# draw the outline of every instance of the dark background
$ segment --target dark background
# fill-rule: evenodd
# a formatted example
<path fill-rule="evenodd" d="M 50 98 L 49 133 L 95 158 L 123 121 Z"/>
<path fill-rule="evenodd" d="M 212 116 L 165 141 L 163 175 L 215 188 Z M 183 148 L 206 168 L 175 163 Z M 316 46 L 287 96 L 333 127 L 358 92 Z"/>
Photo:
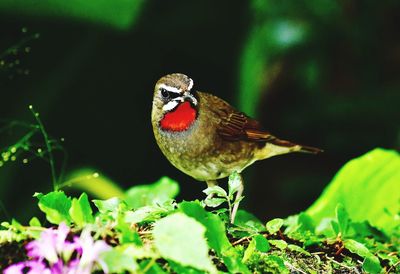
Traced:
<path fill-rule="evenodd" d="M 162 75 L 180 71 L 194 79 L 196 89 L 210 92 L 225 99 L 238 108 L 258 118 L 269 131 L 282 138 L 322 148 L 326 151 L 318 156 L 299 154 L 285 155 L 256 163 L 244 172 L 246 186 L 244 207 L 262 219 L 293 214 L 308 207 L 318 196 L 341 166 L 349 160 L 377 147 L 398 149 L 400 145 L 400 76 L 400 37 L 398 33 L 400 4 L 396 1 L 282 1 L 211 1 L 146 1 L 135 13 L 127 8 L 125 12 L 134 14 L 130 23 L 120 23 L 118 11 L 95 19 L 89 17 L 90 7 L 81 14 L 61 8 L 47 8 L 48 2 L 36 7 L 14 5 L 6 1 L 0 5 L 0 64 L 0 118 L 3 127 L 13 120 L 35 123 L 27 105 L 32 104 L 39 113 L 48 133 L 55 139 L 64 138 L 63 146 L 68 155 L 66 172 L 88 166 L 109 177 L 123 188 L 153 182 L 166 175 L 178 181 L 182 187 L 178 200 L 202 198 L 205 184 L 196 182 L 170 165 L 156 145 L 150 122 L 151 103 L 154 84 Z M 39 157 L 22 165 L 22 155 L 12 163 L 6 162 L 0 168 L 0 199 L 4 205 L 2 219 L 12 216 L 25 221 L 35 212 L 33 193 L 51 191 L 49 163 Z M 13 127 L 0 131 L 0 150 L 4 151 L 26 133 L 26 128 Z M 64 162 L 61 153 L 55 152 L 57 168 Z M 111 9 L 106 6 L 94 5 L 94 9 Z M 39 136 L 33 145 L 40 146 Z"/>

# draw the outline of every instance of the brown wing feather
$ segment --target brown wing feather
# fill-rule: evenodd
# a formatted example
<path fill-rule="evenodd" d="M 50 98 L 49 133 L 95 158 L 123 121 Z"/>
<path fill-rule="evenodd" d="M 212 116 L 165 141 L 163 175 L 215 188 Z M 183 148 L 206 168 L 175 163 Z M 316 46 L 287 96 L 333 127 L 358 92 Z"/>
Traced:
<path fill-rule="evenodd" d="M 207 97 L 208 100 L 212 101 L 212 105 L 220 107 L 209 109 L 216 113 L 220 119 L 219 126 L 217 131 L 220 136 L 226 140 L 233 141 L 238 141 L 242 140 L 263 143 L 268 142 L 275 145 L 285 147 L 291 147 L 298 146 L 300 152 L 304 152 L 316 154 L 323 151 L 317 148 L 299 145 L 288 141 L 279 139 L 263 129 L 259 122 L 249 117 L 245 114 L 236 110 L 225 101 L 213 95 L 199 92 L 202 96 Z"/>
<path fill-rule="evenodd" d="M 224 139 L 233 141 L 238 140 L 245 140 L 259 142 L 264 142 L 269 141 L 276 138 L 266 131 L 261 128 L 260 124 L 256 120 L 252 119 L 243 113 L 235 111 L 233 111 L 228 114 L 222 118 L 218 132 Z"/>
<path fill-rule="evenodd" d="M 289 141 L 279 139 L 272 135 L 267 131 L 263 130 L 259 122 L 249 117 L 243 113 L 234 111 L 227 115 L 222 118 L 218 132 L 220 136 L 227 140 L 233 141 L 244 140 L 256 142 L 268 142 L 275 145 L 283 147 L 289 147 L 300 146 L 300 152 L 310 153 L 314 154 L 322 152 L 323 150 L 317 148 L 296 144 Z"/>

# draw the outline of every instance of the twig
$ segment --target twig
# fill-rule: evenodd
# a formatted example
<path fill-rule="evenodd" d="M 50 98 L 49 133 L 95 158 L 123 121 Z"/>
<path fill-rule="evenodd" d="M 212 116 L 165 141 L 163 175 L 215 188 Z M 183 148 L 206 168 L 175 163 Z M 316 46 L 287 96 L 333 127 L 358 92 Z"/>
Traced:
<path fill-rule="evenodd" d="M 253 237 L 255 236 L 253 235 L 249 235 L 251 236 L 247 236 L 242 238 L 238 240 L 233 243 L 232 242 L 232 246 L 234 246 L 243 242 L 247 240 L 249 240 Z"/>
<path fill-rule="evenodd" d="M 296 270 L 295 271 L 300 273 L 307 274 L 307 273 L 302 270 L 297 268 L 293 265 L 286 261 L 285 262 L 285 266 L 286 266 L 292 270 Z"/>

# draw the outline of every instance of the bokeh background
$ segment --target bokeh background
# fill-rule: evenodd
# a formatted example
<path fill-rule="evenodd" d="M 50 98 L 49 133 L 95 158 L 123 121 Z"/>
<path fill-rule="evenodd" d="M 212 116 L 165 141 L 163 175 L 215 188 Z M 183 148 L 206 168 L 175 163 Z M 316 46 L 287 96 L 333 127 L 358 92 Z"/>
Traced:
<path fill-rule="evenodd" d="M 326 0 L 292 1 L 255 0 L 251 1 L 223 1 L 63 0 L 1 0 L 0 5 L 0 151 L 5 152 L 28 132 L 29 128 L 15 122 L 36 123 L 27 105 L 32 105 L 39 113 L 48 133 L 62 144 L 65 152 L 55 151 L 58 176 L 63 165 L 66 173 L 89 166 L 126 189 L 133 185 L 151 183 L 166 175 L 178 181 L 182 189 L 177 200 L 202 198 L 204 186 L 172 167 L 160 152 L 154 140 L 150 120 L 153 87 L 158 78 L 171 72 L 182 72 L 194 79 L 196 89 L 210 92 L 225 99 L 241 110 L 257 118 L 275 135 L 293 141 L 322 148 L 326 151 L 318 156 L 297 154 L 282 156 L 256 163 L 244 172 L 246 186 L 243 207 L 262 219 L 293 214 L 305 209 L 314 201 L 344 163 L 376 147 L 400 149 L 400 68 L 399 1 L 330 1 Z M 46 156 L 23 152 L 12 159 L 0 160 L 0 180 L 1 220 L 14 216 L 23 222 L 37 211 L 32 193 L 51 191 L 51 175 Z M 45 149 L 38 133 L 30 142 L 31 150 Z"/>

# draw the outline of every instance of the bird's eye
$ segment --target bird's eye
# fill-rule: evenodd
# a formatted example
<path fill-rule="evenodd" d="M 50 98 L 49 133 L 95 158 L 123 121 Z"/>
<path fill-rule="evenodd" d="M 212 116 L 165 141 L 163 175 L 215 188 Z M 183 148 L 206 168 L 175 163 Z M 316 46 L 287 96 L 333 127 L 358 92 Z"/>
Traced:
<path fill-rule="evenodd" d="M 170 96 L 170 94 L 166 89 L 162 88 L 159 90 L 161 91 L 161 95 L 163 98 L 164 99 L 168 99 Z"/>

